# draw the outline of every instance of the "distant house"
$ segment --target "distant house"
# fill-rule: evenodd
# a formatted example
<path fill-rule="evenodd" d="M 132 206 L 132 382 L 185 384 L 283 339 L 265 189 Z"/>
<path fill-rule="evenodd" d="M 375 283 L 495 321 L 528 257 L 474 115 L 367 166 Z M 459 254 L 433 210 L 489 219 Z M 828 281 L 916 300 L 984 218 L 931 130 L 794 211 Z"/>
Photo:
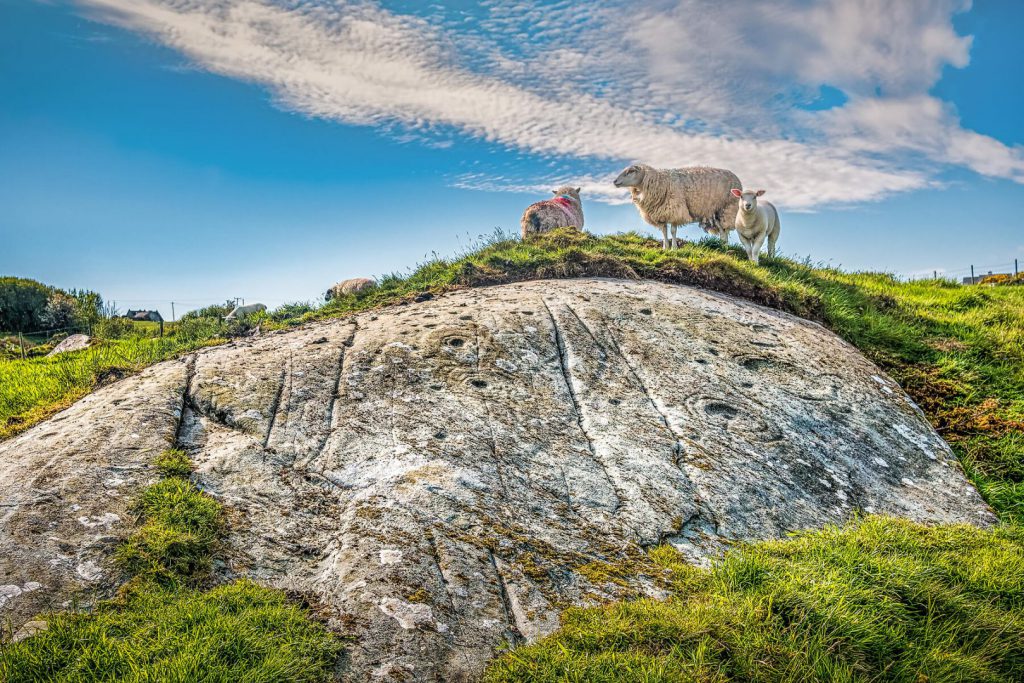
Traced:
<path fill-rule="evenodd" d="M 158 311 L 136 310 L 129 310 L 124 317 L 134 321 L 140 321 L 163 322 L 163 318 Z"/>
<path fill-rule="evenodd" d="M 992 277 L 1005 278 L 1009 279 L 1013 276 L 1008 273 L 1000 273 L 994 274 L 991 270 L 987 274 L 977 275 L 973 277 L 968 276 L 962 277 L 962 284 L 966 285 L 975 284 L 980 284 L 984 279 Z"/>

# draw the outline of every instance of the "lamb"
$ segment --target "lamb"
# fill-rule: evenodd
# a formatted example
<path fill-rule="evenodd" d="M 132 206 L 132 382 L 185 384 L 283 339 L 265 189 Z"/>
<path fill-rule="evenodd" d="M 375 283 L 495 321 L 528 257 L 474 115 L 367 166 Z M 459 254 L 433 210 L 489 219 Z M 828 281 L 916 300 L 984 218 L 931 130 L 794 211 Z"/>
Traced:
<path fill-rule="evenodd" d="M 562 186 L 552 191 L 555 198 L 534 203 L 526 209 L 521 219 L 521 230 L 523 239 L 529 235 L 544 233 L 556 228 L 565 227 L 574 227 L 583 231 L 584 219 L 579 187 Z"/>
<path fill-rule="evenodd" d="M 267 307 L 261 303 L 255 303 L 257 304 L 252 304 L 237 306 L 223 319 L 228 320 L 234 320 L 241 317 L 259 312 L 263 312 L 267 310 Z"/>
<path fill-rule="evenodd" d="M 336 284 L 329 289 L 325 295 L 325 299 L 329 301 L 334 298 L 357 293 L 375 287 L 377 284 L 375 280 L 363 277 L 365 278 L 357 278 L 347 279 Z"/>
<path fill-rule="evenodd" d="M 768 244 L 768 256 L 774 257 L 780 230 L 780 222 L 778 212 L 774 205 L 766 201 L 758 203 L 757 198 L 765 194 L 765 190 L 744 190 L 733 188 L 730 193 L 739 199 L 735 225 L 739 238 L 749 258 L 755 265 L 759 264 L 759 251 L 767 238 Z"/>
<path fill-rule="evenodd" d="M 729 170 L 705 167 L 689 167 L 678 169 L 656 169 L 646 164 L 636 164 L 625 169 L 614 181 L 615 187 L 630 188 L 632 200 L 644 221 L 662 231 L 664 249 L 669 249 L 668 228 L 671 227 L 673 249 L 678 247 L 677 230 L 679 226 L 698 221 L 703 230 L 728 242 L 729 231 L 736 227 L 730 188 L 740 185 L 738 177 Z"/>

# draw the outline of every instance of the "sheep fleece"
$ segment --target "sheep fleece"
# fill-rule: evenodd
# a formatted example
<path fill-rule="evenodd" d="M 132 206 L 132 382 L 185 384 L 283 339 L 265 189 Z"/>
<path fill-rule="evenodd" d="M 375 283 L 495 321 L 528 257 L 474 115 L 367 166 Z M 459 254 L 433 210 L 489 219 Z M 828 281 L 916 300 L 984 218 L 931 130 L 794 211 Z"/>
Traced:
<path fill-rule="evenodd" d="M 527 208 L 521 220 L 522 237 L 526 237 L 531 234 L 537 234 L 563 227 L 575 227 L 582 230 L 584 226 L 584 219 L 581 204 L 564 196 L 534 203 Z"/>
<path fill-rule="evenodd" d="M 694 167 L 678 169 L 655 169 L 647 166 L 639 194 L 633 193 L 634 203 L 643 219 L 652 226 L 681 225 L 698 222 L 705 231 L 717 229 L 729 231 L 735 229 L 736 200 L 731 194 L 731 189 L 742 187 L 739 178 L 730 170 L 704 167 Z"/>

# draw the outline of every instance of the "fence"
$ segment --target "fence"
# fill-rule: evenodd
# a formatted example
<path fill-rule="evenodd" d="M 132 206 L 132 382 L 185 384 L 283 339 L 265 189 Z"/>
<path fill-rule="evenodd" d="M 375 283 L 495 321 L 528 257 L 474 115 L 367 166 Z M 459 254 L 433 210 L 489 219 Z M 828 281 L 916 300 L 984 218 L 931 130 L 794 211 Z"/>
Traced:
<path fill-rule="evenodd" d="M 926 272 L 919 272 L 906 276 L 907 280 L 932 279 L 944 278 L 957 280 L 964 284 L 977 284 L 987 277 L 1002 274 L 1016 277 L 1020 271 L 1019 258 L 1011 261 L 987 265 L 970 265 L 966 267 L 952 270 L 944 269 L 933 269 L 930 274 Z"/>

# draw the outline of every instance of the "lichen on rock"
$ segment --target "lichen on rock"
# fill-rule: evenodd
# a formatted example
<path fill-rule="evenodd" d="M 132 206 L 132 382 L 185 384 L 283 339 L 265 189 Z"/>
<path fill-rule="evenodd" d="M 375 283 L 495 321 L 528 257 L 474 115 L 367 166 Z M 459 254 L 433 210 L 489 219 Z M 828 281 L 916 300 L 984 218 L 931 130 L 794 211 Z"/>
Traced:
<path fill-rule="evenodd" d="M 919 521 L 991 524 L 995 518 L 964 476 L 951 452 L 899 386 L 850 346 L 818 325 L 722 295 L 653 282 L 583 279 L 532 282 L 471 290 L 203 350 L 184 361 L 167 362 L 106 388 L 0 447 L 0 495 L 11 503 L 0 518 L 0 583 L 21 585 L 36 580 L 44 589 L 11 597 L 1 609 L 18 627 L 45 605 L 35 595 L 58 601 L 80 590 L 105 590 L 104 578 L 83 577 L 75 566 L 109 567 L 112 538 L 130 517 L 121 494 L 153 477 L 152 458 L 173 442 L 189 452 L 197 485 L 232 510 L 224 578 L 244 577 L 318 598 L 355 639 L 348 652 L 346 676 L 359 681 L 376 672 L 397 672 L 417 680 L 476 678 L 497 648 L 538 638 L 557 628 L 560 609 L 636 592 L 658 595 L 657 585 L 624 578 L 614 567 L 658 543 L 671 543 L 695 563 L 707 563 L 735 541 L 769 539 L 847 519 L 858 512 L 897 515 Z M 103 486 L 115 474 L 123 484 Z"/>

